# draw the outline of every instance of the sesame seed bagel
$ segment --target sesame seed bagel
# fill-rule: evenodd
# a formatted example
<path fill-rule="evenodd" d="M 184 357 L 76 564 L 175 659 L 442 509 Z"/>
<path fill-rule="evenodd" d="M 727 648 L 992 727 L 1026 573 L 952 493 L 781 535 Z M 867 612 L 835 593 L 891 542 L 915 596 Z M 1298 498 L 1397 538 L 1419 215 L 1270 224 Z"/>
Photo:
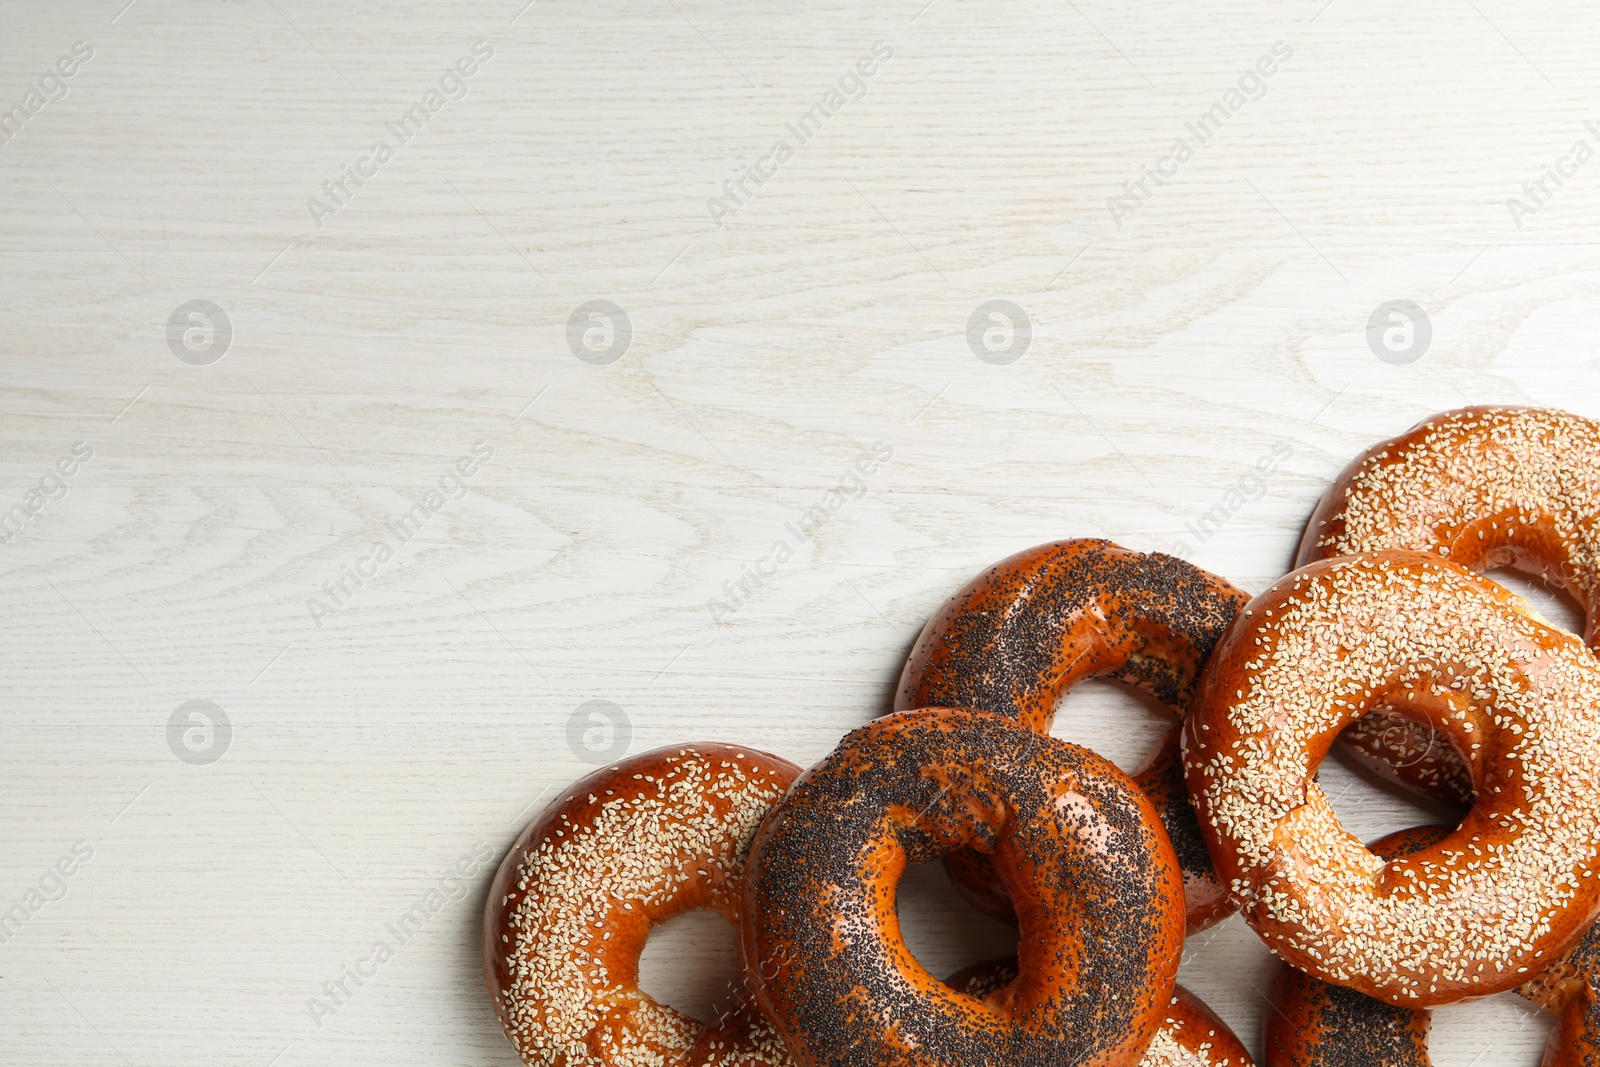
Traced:
<path fill-rule="evenodd" d="M 654 750 L 585 777 L 522 832 L 489 888 L 483 936 L 485 977 L 496 1013 L 524 1064 L 552 1067 L 793 1067 L 781 1040 L 766 1020 L 748 1006 L 737 1006 L 709 1026 L 655 1001 L 638 987 L 639 956 L 653 927 L 688 910 L 708 909 L 737 925 L 741 917 L 743 868 L 751 834 L 800 771 L 792 764 L 756 750 L 712 743 Z"/>
<path fill-rule="evenodd" d="M 1254 1067 L 1254 1061 L 1237 1037 L 1204 1003 L 1182 986 L 1176 986 L 1159 1031 L 1137 1063 L 1139 1067 Z M 974 965 L 947 979 L 947 985 L 980 1000 L 997 994 L 1014 981 L 1019 971 L 1015 957 Z"/>
<path fill-rule="evenodd" d="M 1349 1067 L 1373 1063 L 1389 1067 L 1433 1067 L 1428 1047 L 1431 1011 L 1388 1004 L 1354 990 L 1330 985 L 1283 964 L 1274 991 L 1275 1012 L 1266 1020 L 1266 1067 Z M 1596 1011 L 1595 978 L 1600 975 L 1600 927 L 1591 926 L 1573 949 L 1535 979 L 1518 988 L 1520 994 L 1561 1017 L 1543 1056 L 1542 1067 L 1600 1067 L 1600 1015 Z M 1421 826 L 1391 834 L 1368 846 L 1374 854 L 1386 860 L 1414 854 L 1447 838 L 1452 828 L 1445 826 Z"/>
<path fill-rule="evenodd" d="M 1322 498 L 1304 533 L 1297 563 L 1387 549 L 1428 551 L 1475 571 L 1511 565 L 1568 591 L 1586 612 L 1586 636 L 1592 648 L 1600 649 L 1600 438 L 1600 422 L 1554 409 L 1478 406 L 1447 411 L 1428 418 L 1404 434 L 1371 447 L 1345 469 Z"/>
<path fill-rule="evenodd" d="M 1586 636 L 1591 647 L 1600 651 L 1600 445 L 1600 423 L 1561 411 L 1535 407 L 1466 407 L 1434 415 L 1403 434 L 1369 448 L 1341 473 L 1317 506 L 1302 538 L 1297 565 L 1348 554 L 1396 549 L 1432 552 L 1478 572 L 1509 565 L 1567 591 L 1586 612 Z M 1372 768 L 1417 792 L 1469 802 L 1468 776 L 1450 752 L 1433 745 L 1432 731 L 1409 730 L 1386 716 L 1353 725 L 1341 741 L 1352 754 Z"/>
<path fill-rule="evenodd" d="M 1428 1048 L 1431 1012 L 1425 1009 L 1404 1007 L 1377 1000 L 1353 989 L 1336 986 L 1280 963 L 1272 997 L 1274 1010 L 1266 1019 L 1265 1044 L 1265 1067 L 1353 1067 L 1371 1065 L 1386 1067 L 1433 1067 Z M 1452 828 L 1441 826 L 1422 826 L 1387 835 L 1368 846 L 1374 855 L 1386 861 L 1415 854 L 1446 839 Z"/>
<path fill-rule="evenodd" d="M 757 999 L 802 1067 L 1120 1067 L 1134 1062 L 1159 1028 L 1175 982 L 1184 931 L 1178 864 L 1149 802 L 1114 765 L 1089 752 L 980 711 L 929 709 L 891 715 L 851 732 L 834 752 L 807 772 L 762 824 L 751 847 L 743 934 L 744 958 L 756 981 Z M 895 889 L 904 869 L 962 847 L 991 852 L 1019 917 L 1020 976 L 1004 992 L 983 1000 L 955 991 L 928 972 L 909 951 L 899 930 Z"/>
<path fill-rule="evenodd" d="M 1439 557 L 1413 552 L 1385 552 L 1318 562 L 1293 573 L 1250 602 L 1213 654 L 1185 728 L 1184 749 L 1190 794 L 1217 867 L 1267 946 L 1302 971 L 1395 1004 L 1422 1008 L 1513 988 L 1566 949 L 1600 911 L 1600 808 L 1593 799 L 1600 772 L 1600 664 L 1576 637 L 1541 623 L 1522 600 L 1496 584 Z M 1314 774 L 1341 729 L 1374 708 L 1430 721 L 1463 754 L 1479 798 L 1458 829 L 1434 846 L 1385 864 L 1341 826 Z"/>
<path fill-rule="evenodd" d="M 1181 720 L 1207 656 L 1248 596 L 1220 578 L 1170 555 L 1138 553 L 1097 538 L 1048 543 L 1020 552 L 990 567 L 952 596 L 926 624 L 903 672 L 894 709 L 940 706 L 976 708 L 1005 716 L 1038 733 L 1047 734 L 1062 696 L 1081 680 L 1104 675 L 1146 689 Z M 1232 913 L 1224 887 L 1219 883 L 1189 807 L 1180 761 L 1162 750 L 1136 779 L 1153 798 L 1182 864 L 1190 929 L 1199 929 Z M 998 918 L 1009 919 L 1010 908 L 985 857 L 958 852 L 946 860 L 953 879 L 975 905 Z"/>

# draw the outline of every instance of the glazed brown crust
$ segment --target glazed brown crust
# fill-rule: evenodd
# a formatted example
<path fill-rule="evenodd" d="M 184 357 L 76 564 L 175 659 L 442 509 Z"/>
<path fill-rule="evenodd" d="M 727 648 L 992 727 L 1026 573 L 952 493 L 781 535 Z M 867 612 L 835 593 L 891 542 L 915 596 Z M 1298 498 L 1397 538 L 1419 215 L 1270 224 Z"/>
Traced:
<path fill-rule="evenodd" d="M 1194 812 L 1188 799 L 1181 752 L 1182 725 L 1174 726 L 1142 767 L 1131 775 L 1134 782 L 1153 804 L 1177 856 L 1184 883 L 1187 928 L 1191 934 L 1229 916 L 1237 908 L 1217 878 Z M 956 889 L 977 909 L 1004 922 L 1016 924 L 1015 913 L 990 855 L 970 849 L 959 849 L 946 855 L 944 862 Z"/>
<path fill-rule="evenodd" d="M 1479 572 L 1508 564 L 1567 591 L 1586 611 L 1586 638 L 1592 649 L 1600 650 L 1600 423 L 1552 409 L 1478 406 L 1434 414 L 1405 433 L 1369 448 L 1343 471 L 1322 498 L 1307 525 L 1296 565 L 1349 554 L 1382 550 L 1427 551 Z M 1428 796 L 1461 797 L 1468 777 L 1453 754 L 1390 724 L 1369 721 L 1354 725 L 1341 741 L 1356 758 L 1408 788 Z"/>
<path fill-rule="evenodd" d="M 1176 986 L 1162 1028 L 1140 1062 L 1140 1067 L 1254 1067 L 1254 1060 L 1233 1031 L 1198 997 L 1182 986 Z"/>
<path fill-rule="evenodd" d="M 1346 467 L 1320 501 L 1302 537 L 1297 566 L 1337 556 L 1382 550 L 1425 550 L 1477 571 L 1510 564 L 1569 592 L 1587 612 L 1586 638 L 1600 650 L 1596 605 L 1600 602 L 1600 423 L 1559 410 L 1512 406 L 1476 406 L 1450 410 L 1427 418 L 1402 435 L 1372 446 Z"/>
<path fill-rule="evenodd" d="M 1237 1037 L 1200 999 L 1182 986 L 1175 986 L 1172 999 L 1164 1015 L 1162 1026 L 1137 1063 L 1139 1067 L 1254 1067 L 1254 1061 Z M 945 982 L 954 989 L 981 1000 L 1001 992 L 1018 976 L 1017 958 L 1012 957 L 973 965 L 950 977 Z"/>
<path fill-rule="evenodd" d="M 1600 1067 L 1600 992 L 1593 981 L 1584 982 L 1579 992 L 1560 1016 L 1556 1030 L 1552 1034 L 1541 1063 L 1541 1067 Z"/>
<path fill-rule="evenodd" d="M 1217 876 L 1194 809 L 1188 797 L 1182 750 L 1183 726 L 1175 726 L 1166 734 L 1158 748 L 1132 776 L 1135 783 L 1151 800 L 1176 853 L 1184 882 L 1187 930 L 1191 933 L 1201 930 L 1232 914 L 1238 907 Z"/>
<path fill-rule="evenodd" d="M 1214 654 L 1184 732 L 1189 788 L 1213 857 L 1252 926 L 1274 952 L 1317 977 L 1405 1006 L 1426 1007 L 1510 989 L 1568 947 L 1600 908 L 1600 813 L 1592 799 L 1600 774 L 1600 665 L 1576 638 L 1533 619 L 1522 601 L 1499 586 L 1440 558 L 1420 553 L 1388 552 L 1321 562 L 1295 572 L 1251 602 Z M 1343 830 L 1313 775 L 1336 735 L 1355 718 L 1379 705 L 1427 708 L 1457 750 L 1467 753 L 1480 800 L 1451 837 L 1421 853 L 1384 864 Z"/>
<path fill-rule="evenodd" d="M 1433 1067 L 1428 1051 L 1431 1012 L 1387 1004 L 1353 990 L 1333 986 L 1281 964 L 1273 998 L 1276 1010 L 1266 1021 L 1266 1067 L 1360 1067 L 1373 1063 L 1389 1067 Z M 1558 960 L 1537 977 L 1517 988 L 1518 994 L 1560 1017 L 1542 1060 L 1543 1067 L 1600 1067 L 1600 1010 L 1597 1006 L 1595 980 L 1600 974 L 1600 924 L 1595 924 Z M 1452 827 L 1429 825 L 1395 832 L 1370 844 L 1370 851 L 1386 860 L 1413 855 L 1448 838 Z"/>
<path fill-rule="evenodd" d="M 1204 660 L 1249 596 L 1227 582 L 1171 555 L 1135 552 L 1100 539 L 1079 539 L 1042 544 L 1002 560 L 965 585 L 927 622 L 901 678 L 895 710 L 925 707 L 968 707 L 1007 716 L 1040 733 L 1048 732 L 1060 697 L 1078 681 L 1104 675 L 1146 688 L 1182 719 Z"/>
<path fill-rule="evenodd" d="M 651 751 L 592 774 L 574 785 L 521 833 L 491 883 L 483 931 L 484 973 L 490 996 L 503 1028 L 525 1064 L 547 1067 L 632 1067 L 644 1064 L 672 1064 L 681 1067 L 794 1067 L 780 1039 L 767 1021 L 748 1007 L 738 1006 L 708 1027 L 652 999 L 638 987 L 638 958 L 653 926 L 696 908 L 711 910 L 738 926 L 743 904 L 743 866 L 754 827 L 800 772 L 788 762 L 753 749 L 716 744 L 694 744 Z"/>
<path fill-rule="evenodd" d="M 850 733 L 833 753 L 807 772 L 763 823 L 750 850 L 743 941 L 748 970 L 758 975 L 757 998 L 802 1067 L 1058 1067 L 1065 1064 L 1122 1065 L 1132 1063 L 1156 1033 L 1175 980 L 1183 936 L 1181 885 L 1175 858 L 1149 802 L 1115 766 L 1087 751 L 1023 729 L 999 716 L 968 710 L 931 709 L 888 716 Z M 1021 978 L 987 1004 L 950 989 L 916 962 L 899 934 L 895 888 L 904 869 L 960 847 L 992 852 L 1020 920 Z"/>
<path fill-rule="evenodd" d="M 1428 1010 L 1404 1008 L 1376 1000 L 1354 990 L 1333 986 L 1281 964 L 1273 1002 L 1277 1010 L 1266 1019 L 1266 1067 L 1433 1067 L 1427 1046 L 1432 1014 Z M 1592 979 L 1600 951 L 1600 935 L 1593 926 L 1578 945 L 1544 974 L 1517 991 L 1561 1016 L 1541 1060 L 1543 1067 L 1600 1067 L 1600 1015 Z M 1447 838 L 1452 828 L 1442 826 L 1423 826 L 1391 834 L 1369 846 L 1375 855 L 1388 859 L 1413 855 Z"/>
<path fill-rule="evenodd" d="M 1274 1010 L 1267 1015 L 1265 1032 L 1265 1067 L 1432 1067 L 1428 1047 L 1431 1013 L 1426 1010 L 1402 1007 L 1380 1001 L 1352 989 L 1332 985 L 1280 963 L 1273 998 Z M 1386 860 L 1413 855 L 1440 842 L 1450 834 L 1451 827 L 1425 826 L 1399 831 L 1369 845 L 1371 852 Z"/>
<path fill-rule="evenodd" d="M 1061 697 L 1076 683 L 1094 676 L 1112 677 L 1149 690 L 1181 720 L 1208 655 L 1248 596 L 1225 581 L 1171 555 L 1136 553 L 1105 540 L 1081 539 L 1044 544 L 1009 557 L 979 575 L 948 600 L 926 625 L 903 672 L 895 710 L 935 706 L 976 708 L 1004 716 L 1046 735 Z M 1193 822 L 1178 759 L 1164 759 L 1164 749 L 1138 778 L 1156 802 L 1183 866 L 1191 931 L 1224 917 L 1232 911 Z M 1006 919 L 1010 909 L 984 858 L 956 853 L 946 860 L 953 879 L 975 905 L 992 915 Z"/>
<path fill-rule="evenodd" d="M 1380 1001 L 1355 990 L 1326 983 L 1280 962 L 1274 995 L 1275 1010 L 1268 1014 L 1265 1043 L 1265 1067 L 1432 1067 L 1428 1046 L 1431 1011 L 1407 1008 Z"/>

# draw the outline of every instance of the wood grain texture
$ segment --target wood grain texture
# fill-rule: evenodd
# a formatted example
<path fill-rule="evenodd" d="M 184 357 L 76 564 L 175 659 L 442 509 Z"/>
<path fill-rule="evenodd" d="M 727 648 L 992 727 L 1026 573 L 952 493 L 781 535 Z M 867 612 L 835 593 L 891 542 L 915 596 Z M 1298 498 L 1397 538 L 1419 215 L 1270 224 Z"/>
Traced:
<path fill-rule="evenodd" d="M 78 40 L 94 53 L 1 147 L 0 512 L 19 503 L 80 440 L 94 455 L 0 550 L 0 802 L 7 814 L 0 906 L 22 899 L 80 839 L 94 854 L 0 949 L 0 1058 L 9 1063 L 513 1063 L 476 979 L 480 874 L 326 1018 L 306 1007 L 479 841 L 503 851 L 541 793 L 586 771 L 567 728 L 586 700 L 625 708 L 632 750 L 695 738 L 759 744 L 803 764 L 888 705 L 904 653 L 929 612 L 979 568 L 1027 545 L 1074 535 L 1169 550 L 1258 591 L 1287 567 L 1309 508 L 1350 456 L 1433 411 L 1469 402 L 1540 402 L 1600 416 L 1600 160 L 1575 165 L 1519 228 L 1506 207 L 1597 122 L 1596 13 L 1577 3 L 1101 3 L 734 4 L 699 2 L 316 5 L 297 0 L 0 5 L 0 108 L 17 103 Z M 1270 959 L 1236 919 L 1194 943 L 1182 977 L 1256 1048 Z M 1548 1022 L 1501 999 L 1439 1013 L 1435 1062 L 1535 1064 Z M 317 621 L 307 605 L 480 440 L 494 455 L 341 610 Z M 882 40 L 894 55 L 719 228 L 706 206 Z M 319 228 L 307 206 L 482 39 L 494 55 Z M 1106 207 L 1281 40 L 1294 54 L 1119 228 Z M 969 916 L 939 880 L 917 873 L 910 891 L 914 943 L 935 970 L 954 970 L 1005 939 Z M 1057 731 L 1132 766 L 1155 741 L 1160 721 L 1127 695 L 1097 686 L 1072 696 Z M 728 947 L 688 922 L 652 942 L 646 981 L 671 1000 L 713 1001 Z M 224 308 L 234 332 L 225 357 L 204 367 L 179 360 L 167 341 L 168 316 L 196 298 Z M 616 363 L 595 367 L 568 350 L 568 317 L 597 298 L 625 308 L 633 339 Z M 1368 317 L 1392 299 L 1424 308 L 1433 340 L 1417 362 L 1391 366 L 1368 348 Z M 1032 342 L 1009 366 L 980 361 L 968 345 L 968 317 L 995 298 L 1026 309 Z M 197 766 L 168 748 L 168 720 L 190 699 L 222 707 L 234 730 L 224 758 Z M 1422 817 L 1332 765 L 1323 778 L 1354 826 L 1371 837 Z M 804 543 L 788 531 L 880 440 L 894 455 Z M 757 565 L 773 572 L 718 625 L 706 605 Z M 1290 452 L 1259 490 L 1241 479 L 1280 442 Z M 1227 519 L 1201 542 L 1187 527 L 1222 504 Z"/>

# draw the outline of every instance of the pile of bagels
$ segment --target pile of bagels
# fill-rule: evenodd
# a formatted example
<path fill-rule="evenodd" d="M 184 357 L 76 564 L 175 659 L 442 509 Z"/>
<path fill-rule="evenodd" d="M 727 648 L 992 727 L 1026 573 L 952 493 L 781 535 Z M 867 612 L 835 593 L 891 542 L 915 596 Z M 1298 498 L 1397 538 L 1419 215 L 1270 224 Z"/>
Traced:
<path fill-rule="evenodd" d="M 1223 1067 L 1255 1063 L 1230 1029 L 1176 981 L 1184 937 L 1237 911 L 1282 963 L 1264 1038 L 1266 1067 L 1425 1067 L 1430 1008 L 1513 989 L 1559 1017 L 1544 1067 L 1600 1067 L 1600 658 L 1600 424 L 1559 410 L 1473 406 L 1440 414 L 1358 456 L 1327 492 L 1308 523 L 1295 570 L 1254 598 L 1179 558 L 1087 539 L 1047 543 L 994 564 L 955 594 L 925 626 L 904 669 L 893 712 L 856 730 L 808 771 L 754 748 L 697 742 L 635 756 L 575 783 L 520 835 L 490 887 L 483 933 L 485 976 L 497 1015 L 523 1063 L 548 1067 Z M 738 929 L 744 996 L 708 1025 L 655 1001 L 638 987 L 640 953 L 653 926 L 691 909 L 711 909 Z M 975 908 L 1018 925 L 1017 956 L 941 977 L 928 973 L 901 938 L 895 890 L 906 867 L 938 858 Z M 1136 775 L 1048 733 L 1062 695 L 1089 677 L 1112 677 L 1149 690 L 1173 714 L 1173 730 Z M 1317 774 L 1334 744 L 1401 786 L 1453 807 L 1452 825 L 1415 827 L 1365 845 L 1341 826 Z M 1506 565 L 1565 590 L 1587 613 L 1589 643 L 1552 625 L 1483 572 Z"/>

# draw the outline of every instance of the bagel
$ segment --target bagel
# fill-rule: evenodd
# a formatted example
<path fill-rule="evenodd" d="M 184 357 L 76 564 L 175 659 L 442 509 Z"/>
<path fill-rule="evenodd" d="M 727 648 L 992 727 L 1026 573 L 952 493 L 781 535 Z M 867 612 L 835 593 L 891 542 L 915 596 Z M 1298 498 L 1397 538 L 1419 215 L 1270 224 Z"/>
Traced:
<path fill-rule="evenodd" d="M 1201 1000 L 1182 986 L 1176 986 L 1158 1033 L 1138 1061 L 1138 1067 L 1254 1067 L 1254 1061 L 1237 1037 Z M 1014 980 L 1018 973 L 1017 960 L 1013 957 L 979 964 L 964 969 L 945 981 L 948 985 L 967 995 L 983 999 L 1000 992 Z"/>
<path fill-rule="evenodd" d="M 1433 1067 L 1428 1051 L 1431 1011 L 1386 1003 L 1353 989 L 1332 985 L 1280 962 L 1265 1030 L 1265 1067 L 1343 1067 L 1359 1063 L 1388 1067 Z M 1450 827 L 1426 826 L 1405 830 L 1383 837 L 1369 846 L 1372 853 L 1387 862 L 1422 851 L 1449 836 Z"/>
<path fill-rule="evenodd" d="M 1404 1006 L 1427 1007 L 1500 991 L 1524 982 L 1573 943 L 1600 910 L 1600 811 L 1593 799 L 1600 772 L 1600 664 L 1577 638 L 1540 622 L 1518 596 L 1436 555 L 1385 552 L 1318 562 L 1289 575 L 1250 603 L 1214 653 L 1185 726 L 1184 751 L 1190 794 L 1217 868 L 1267 947 L 1310 975 Z M 1344 830 L 1313 776 L 1340 730 L 1374 708 L 1430 721 L 1462 754 L 1479 799 L 1457 830 L 1429 849 L 1385 863 Z"/>
<path fill-rule="evenodd" d="M 1530 407 L 1475 406 L 1451 410 L 1430 417 L 1403 434 L 1372 446 L 1345 468 L 1319 502 L 1301 540 L 1297 566 L 1337 556 L 1384 550 L 1427 551 L 1477 571 L 1510 565 L 1567 591 L 1586 612 L 1585 634 L 1590 646 L 1600 650 L 1600 498 L 1600 423 L 1562 411 Z"/>
<path fill-rule="evenodd" d="M 1562 411 L 1538 408 L 1477 406 L 1451 410 L 1430 417 L 1403 434 L 1373 446 L 1346 467 L 1323 496 L 1306 527 L 1297 558 L 1297 566 L 1342 555 L 1385 550 L 1427 551 L 1479 572 L 1509 565 L 1566 591 L 1585 611 L 1585 637 L 1593 650 L 1600 647 L 1600 423 Z M 1351 726 L 1340 741 L 1361 763 L 1417 792 L 1466 804 L 1471 801 L 1470 776 L 1430 729 L 1377 713 Z"/>
<path fill-rule="evenodd" d="M 763 822 L 750 849 L 742 941 L 758 1002 L 802 1067 L 1016 1067 L 1047 1064 L 1116 1067 L 1134 1062 L 1156 1034 L 1172 994 L 1183 938 L 1182 887 L 1175 857 L 1150 803 L 1118 768 L 1087 750 L 1034 733 L 996 715 L 956 708 L 895 713 L 850 733 L 833 753 L 809 770 Z M 900 935 L 895 890 L 905 868 L 967 845 L 991 853 L 1018 915 L 1020 976 L 1001 993 L 981 1000 L 948 987 L 917 962 Z"/>
<path fill-rule="evenodd" d="M 743 904 L 743 868 L 749 840 L 760 820 L 798 774 L 798 767 L 765 753 L 718 743 L 659 748 L 597 772 L 581 780 L 525 829 L 509 852 L 490 886 L 483 931 L 484 978 L 502 1028 L 525 1064 L 543 1067 L 620 1067 L 643 1064 L 695 1067 L 794 1067 L 773 1027 L 747 1004 L 737 1005 L 709 1026 L 654 1000 L 638 986 L 639 956 L 653 927 L 689 910 L 709 909 L 737 926 Z"/>
<path fill-rule="evenodd" d="M 895 710 L 934 706 L 976 708 L 1006 717 L 1037 733 L 1048 734 L 1061 697 L 1081 680 L 1104 675 L 1146 689 L 1181 721 L 1204 662 L 1248 595 L 1225 581 L 1171 555 L 1137 553 L 1101 539 L 1076 539 L 1045 544 L 1020 552 L 990 567 L 952 596 L 926 624 L 904 669 L 895 701 Z M 1164 747 L 1138 775 L 1139 784 L 1150 793 L 1182 864 L 1190 930 L 1200 929 L 1231 913 L 1225 888 L 1218 882 L 1188 803 L 1180 760 Z M 958 851 L 945 861 L 959 889 L 983 911 L 1006 920 L 1011 910 L 985 857 Z"/>
<path fill-rule="evenodd" d="M 1266 1067 L 1343 1067 L 1350 1064 L 1380 1064 L 1384 1067 L 1433 1067 L 1428 1045 L 1432 1012 L 1388 1004 L 1356 991 L 1330 985 L 1281 963 L 1266 1031 Z M 1595 1012 L 1596 980 L 1600 975 L 1600 924 L 1590 928 L 1575 947 L 1542 974 L 1519 988 L 1518 993 L 1559 1016 L 1558 1026 L 1549 1039 L 1542 1062 L 1543 1067 L 1600 1067 L 1600 1016 Z M 1450 826 L 1420 826 L 1388 835 L 1369 846 L 1374 854 L 1387 861 L 1418 852 L 1448 837 Z"/>

